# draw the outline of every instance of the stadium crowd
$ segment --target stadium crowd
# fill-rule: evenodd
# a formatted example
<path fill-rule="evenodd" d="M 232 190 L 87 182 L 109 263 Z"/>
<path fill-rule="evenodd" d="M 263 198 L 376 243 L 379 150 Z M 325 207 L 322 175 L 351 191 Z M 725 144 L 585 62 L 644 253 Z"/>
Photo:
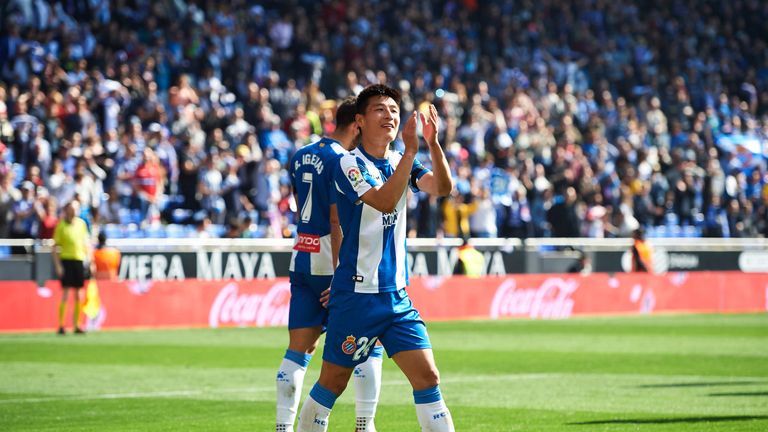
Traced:
<path fill-rule="evenodd" d="M 417 193 L 410 195 L 410 236 L 561 237 L 628 237 L 640 225 L 651 235 L 734 237 L 768 235 L 768 175 L 765 158 L 768 134 L 768 3 L 755 0 L 715 1 L 693 0 L 601 0 L 401 1 L 290 1 L 8 0 L 0 10 L 0 237 L 50 238 L 64 204 L 78 198 L 86 223 L 116 227 L 135 226 L 140 235 L 173 235 L 170 227 L 196 226 L 180 235 L 243 237 L 290 237 L 294 209 L 286 166 L 296 149 L 333 130 L 335 101 L 380 81 L 398 87 L 403 94 L 402 116 L 434 102 L 444 125 L 441 138 L 458 186 L 448 199 L 436 200 Z"/>

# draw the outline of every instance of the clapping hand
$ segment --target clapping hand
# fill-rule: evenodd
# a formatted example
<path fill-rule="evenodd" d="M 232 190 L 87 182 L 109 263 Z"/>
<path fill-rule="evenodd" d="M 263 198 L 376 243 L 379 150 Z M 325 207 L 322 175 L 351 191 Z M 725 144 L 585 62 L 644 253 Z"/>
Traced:
<path fill-rule="evenodd" d="M 430 104 L 429 109 L 429 113 L 426 117 L 422 114 L 419 114 L 422 116 L 423 128 L 423 135 L 429 146 L 433 146 L 438 145 L 438 141 L 439 119 L 436 107 L 432 104 Z"/>
<path fill-rule="evenodd" d="M 419 141 L 416 132 L 417 120 L 416 116 L 418 115 L 423 117 L 423 115 L 415 111 L 409 118 L 405 125 L 402 134 L 402 136 L 405 147 L 403 154 L 406 155 L 414 156 L 418 153 Z"/>

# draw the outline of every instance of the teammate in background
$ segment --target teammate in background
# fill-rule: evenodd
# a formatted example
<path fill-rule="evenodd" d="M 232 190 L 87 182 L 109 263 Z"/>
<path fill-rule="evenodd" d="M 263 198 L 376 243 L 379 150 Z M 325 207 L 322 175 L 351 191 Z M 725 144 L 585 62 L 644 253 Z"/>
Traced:
<path fill-rule="evenodd" d="M 653 272 L 652 259 L 652 248 L 645 240 L 643 228 L 638 228 L 633 233 L 633 237 L 634 241 L 631 252 L 632 252 L 632 267 L 631 265 L 632 272 Z"/>
<path fill-rule="evenodd" d="M 55 244 L 52 254 L 56 276 L 61 279 L 62 291 L 62 299 L 60 303 L 58 314 L 58 334 L 65 335 L 64 319 L 69 291 L 74 288 L 73 328 L 76 335 L 85 333 L 79 326 L 81 301 L 80 290 L 84 287 L 85 278 L 85 262 L 92 263 L 92 250 L 89 239 L 89 233 L 85 222 L 77 216 L 80 212 L 80 205 L 77 200 L 73 200 L 64 207 L 64 216 L 56 226 L 53 237 Z"/>
<path fill-rule="evenodd" d="M 353 148 L 360 131 L 355 123 L 356 106 L 354 98 L 347 98 L 339 105 L 336 115 L 336 129 L 330 137 L 304 147 L 296 152 L 289 167 L 298 210 L 297 235 L 290 267 L 291 296 L 289 318 L 289 345 L 277 375 L 277 431 L 292 431 L 298 407 L 304 377 L 308 363 L 317 346 L 319 336 L 325 329 L 328 313 L 327 307 L 328 292 L 336 263 L 342 236 L 339 224 L 330 175 L 335 161 Z M 356 431 L 375 431 L 374 418 L 381 385 L 382 350 L 380 346 L 366 363 L 360 365 L 356 378 Z"/>
<path fill-rule="evenodd" d="M 344 391 L 355 366 L 367 360 L 378 339 L 412 384 L 418 420 L 423 431 L 454 431 L 453 422 L 439 390 L 439 377 L 425 325 L 404 289 L 408 283 L 406 259 L 406 187 L 445 197 L 454 188 L 447 161 L 437 139 L 437 110 L 431 105 L 429 116 L 413 113 L 403 129 L 404 153 L 388 150 L 398 133 L 400 93 L 384 85 L 371 85 L 358 94 L 356 120 L 361 129 L 362 144 L 338 161 L 333 171 L 340 223 L 345 232 L 330 294 L 328 325 L 320 377 L 302 406 L 297 428 L 299 432 L 326 431 L 331 410 L 338 396 Z M 423 125 L 423 134 L 428 144 L 435 173 L 425 168 L 415 159 L 419 144 L 417 133 L 417 116 Z"/>
<path fill-rule="evenodd" d="M 106 234 L 102 232 L 98 236 L 98 243 L 96 249 L 93 254 L 94 256 L 93 260 L 95 269 L 93 276 L 95 279 L 106 280 L 112 280 L 117 279 L 121 257 L 121 252 L 116 248 L 106 246 Z"/>

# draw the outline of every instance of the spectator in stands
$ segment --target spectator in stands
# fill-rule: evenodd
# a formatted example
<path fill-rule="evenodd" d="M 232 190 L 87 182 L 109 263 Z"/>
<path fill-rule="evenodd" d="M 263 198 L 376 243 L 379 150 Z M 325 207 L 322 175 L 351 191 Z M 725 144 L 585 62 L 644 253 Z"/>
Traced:
<path fill-rule="evenodd" d="M 437 197 L 428 194 L 419 192 L 412 195 L 412 201 L 407 213 L 411 221 L 409 224 L 410 230 L 409 237 L 424 237 L 433 238 L 438 236 L 442 237 L 443 233 L 441 229 L 441 212 Z"/>
<path fill-rule="evenodd" d="M 470 233 L 472 237 L 495 238 L 498 236 L 498 231 L 496 217 L 496 211 L 490 196 L 490 192 L 488 188 L 484 186 L 480 186 L 475 189 L 473 196 L 474 203 L 476 204 L 475 210 L 470 216 L 469 222 L 470 228 Z"/>
<path fill-rule="evenodd" d="M 134 194 L 135 204 L 131 207 L 138 209 L 139 221 L 147 221 L 148 215 L 155 218 L 159 213 L 158 204 L 165 187 L 165 174 L 155 152 L 149 147 L 145 147 L 143 151 L 139 164 L 134 172 L 132 182 L 134 186 Z"/>
<path fill-rule="evenodd" d="M 206 159 L 203 168 L 199 171 L 198 192 L 202 209 L 210 215 L 213 223 L 220 224 L 225 220 L 225 202 L 221 195 L 223 180 L 222 174 L 219 168 L 221 160 L 217 153 L 210 153 Z"/>
<path fill-rule="evenodd" d="M 477 210 L 477 202 L 471 202 L 469 203 L 465 202 L 465 195 L 459 192 L 455 187 L 451 194 L 443 200 L 442 211 L 444 236 L 449 237 L 458 238 L 470 235 L 470 216 Z"/>
<path fill-rule="evenodd" d="M 110 224 L 124 224 L 127 220 L 122 219 L 120 214 L 127 213 L 128 209 L 120 202 L 119 195 L 114 187 L 107 194 L 106 200 L 102 200 L 98 213 L 98 222 L 103 225 Z"/>
<path fill-rule="evenodd" d="M 59 221 L 58 204 L 55 197 L 45 194 L 38 192 L 38 196 L 39 198 L 36 204 L 35 209 L 39 223 L 37 238 L 42 239 L 52 239 L 56 228 Z"/>
<path fill-rule="evenodd" d="M 499 223 L 500 227 L 501 237 L 528 238 L 531 234 L 531 228 L 532 216 L 530 206 L 524 189 L 521 185 L 517 190 L 513 191 L 509 206 L 503 207 L 502 217 Z"/>
<path fill-rule="evenodd" d="M 11 227 L 13 219 L 13 209 L 15 204 L 21 197 L 20 191 L 14 187 L 13 182 L 15 176 L 13 172 L 0 166 L 0 238 L 9 238 L 11 231 Z"/>
<path fill-rule="evenodd" d="M 397 2 L 385 1 L 331 13 L 323 1 L 297 8 L 236 2 L 229 6 L 175 2 L 138 11 L 104 2 L 34 3 L 51 13 L 28 14 L 13 1 L 0 4 L 0 141 L 8 147 L 1 160 L 15 175 L 11 185 L 15 190 L 36 171 L 61 205 L 79 194 L 88 208 L 101 208 L 102 195 L 72 189 L 79 159 L 89 159 L 77 188 L 88 189 L 89 177 L 134 212 L 140 224 L 151 217 L 133 200 L 131 184 L 146 146 L 154 151 L 164 169 L 161 177 L 169 200 L 158 200 L 164 223 L 191 222 L 187 215 L 200 209 L 197 197 L 204 160 L 215 151 L 225 163 L 228 153 L 245 144 L 251 153 L 237 169 L 243 208 L 237 208 L 230 184 L 213 193 L 225 199 L 226 213 L 248 212 L 261 228 L 281 219 L 273 215 L 280 197 L 271 195 L 296 148 L 332 123 L 332 102 L 374 82 L 397 83 L 403 92 L 403 114 L 433 101 L 445 126 L 442 140 L 461 194 L 470 193 L 470 178 L 487 183 L 497 212 L 496 235 L 573 236 L 572 222 L 585 217 L 595 192 L 602 194 L 606 228 L 591 231 L 598 236 L 628 235 L 635 218 L 642 227 L 662 226 L 671 234 L 686 224 L 701 232 L 714 195 L 718 195 L 740 236 L 768 230 L 766 198 L 762 193 L 767 162 L 758 149 L 768 140 L 768 76 L 765 72 L 767 36 L 760 30 L 768 11 L 752 2 L 707 3 L 619 0 L 612 2 L 579 2 L 560 9 L 558 2 L 531 2 L 511 7 L 509 2 L 480 2 L 473 6 L 441 0 L 407 10 L 408 20 L 381 19 Z M 521 185 L 532 216 L 526 230 L 509 227 L 519 222 L 510 200 Z M 724 35 L 729 49 L 718 50 L 715 35 Z M 228 164 L 215 167 L 225 179 L 230 176 Z M 420 236 L 440 231 L 439 227 L 415 230 Z M 440 26 L 415 27 L 412 22 L 440 22 Z M 547 217 L 553 208 L 567 218 Z"/>
<path fill-rule="evenodd" d="M 552 228 L 552 233 L 553 237 L 580 237 L 580 219 L 577 209 L 577 194 L 574 187 L 569 187 L 565 190 L 565 194 L 556 196 L 552 205 L 547 213 L 547 218 Z M 601 219 L 604 215 L 595 215 Z"/>
<path fill-rule="evenodd" d="M 11 230 L 11 237 L 20 239 L 23 238 L 35 238 L 37 234 L 38 220 L 35 210 L 36 196 L 36 189 L 34 184 L 29 181 L 24 181 L 21 186 L 21 196 L 14 204 L 12 209 L 13 219 Z"/>
<path fill-rule="evenodd" d="M 211 238 L 211 232 L 209 231 L 212 223 L 211 219 L 206 216 L 201 215 L 197 218 L 195 226 L 195 230 L 192 237 L 204 239 L 207 238 Z"/>

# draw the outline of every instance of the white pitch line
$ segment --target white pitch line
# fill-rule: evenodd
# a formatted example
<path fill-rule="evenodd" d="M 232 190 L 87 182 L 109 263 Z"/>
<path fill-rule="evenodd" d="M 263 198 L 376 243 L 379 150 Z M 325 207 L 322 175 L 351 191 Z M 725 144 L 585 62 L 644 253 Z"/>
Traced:
<path fill-rule="evenodd" d="M 274 391 L 274 387 L 251 387 L 247 388 L 225 388 L 174 390 L 147 392 L 110 393 L 86 395 L 65 395 L 45 397 L 8 399 L 0 399 L 0 404 L 29 403 L 37 403 L 67 400 L 95 400 L 130 399 L 183 396 L 185 397 L 200 396 L 208 394 L 239 393 L 256 393 Z M 481 382 L 506 381 L 531 380 L 554 377 L 559 374 L 534 374 L 486 375 L 441 378 L 441 384 L 455 384 Z M 407 380 L 385 380 L 381 384 L 389 387 L 400 386 L 411 386 Z"/>
<path fill-rule="evenodd" d="M 167 391 L 147 392 L 113 393 L 89 395 L 66 395 L 34 398 L 0 399 L 0 404 L 21 403 L 33 403 L 54 401 L 67 400 L 131 399 L 136 398 L 168 397 L 181 396 L 197 396 L 214 393 L 255 393 L 265 391 L 274 391 L 273 387 L 257 387 L 253 388 L 239 388 L 209 389 L 171 390 Z"/>

